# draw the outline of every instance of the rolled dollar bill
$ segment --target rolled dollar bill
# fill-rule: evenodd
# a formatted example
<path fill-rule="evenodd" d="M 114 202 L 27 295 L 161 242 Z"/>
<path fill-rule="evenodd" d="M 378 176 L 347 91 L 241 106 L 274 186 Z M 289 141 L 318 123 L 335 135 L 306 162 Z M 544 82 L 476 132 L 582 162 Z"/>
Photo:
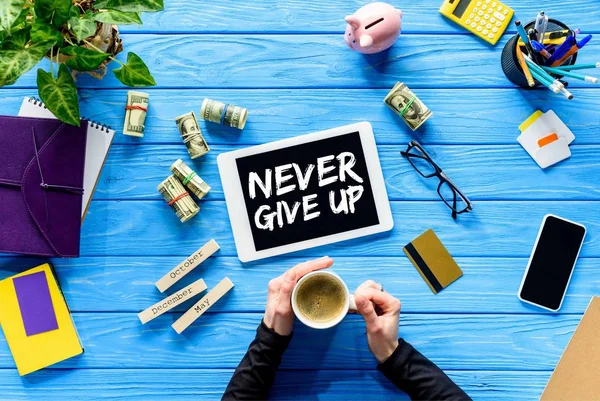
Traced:
<path fill-rule="evenodd" d="M 245 126 L 248 114 L 247 109 L 241 107 L 223 103 L 206 98 L 205 98 L 202 104 L 200 113 L 203 120 L 209 121 L 215 123 L 222 124 L 242 130 Z"/>
<path fill-rule="evenodd" d="M 127 99 L 126 112 L 123 133 L 130 136 L 140 137 L 144 136 L 145 121 L 148 109 L 149 94 L 135 91 L 129 91 L 127 95 Z"/>
<path fill-rule="evenodd" d="M 185 145 L 192 159 L 202 156 L 210 151 L 210 149 L 201 132 L 195 115 L 192 111 L 176 118 L 175 120 Z"/>
<path fill-rule="evenodd" d="M 170 206 L 182 223 L 187 221 L 197 214 L 200 210 L 199 206 L 194 201 L 178 179 L 173 175 L 171 175 L 157 186 L 157 189 L 161 194 L 169 206 Z"/>
<path fill-rule="evenodd" d="M 426 120 L 430 118 L 433 114 L 413 92 L 402 82 L 397 82 L 390 92 L 387 95 L 384 100 L 384 103 L 400 116 L 413 131 L 420 127 Z"/>
<path fill-rule="evenodd" d="M 198 197 L 198 199 L 202 199 L 210 191 L 211 187 L 201 178 L 188 166 L 180 159 L 179 159 L 171 165 L 170 169 L 175 177 L 179 179 L 181 182 L 187 189 Z"/>

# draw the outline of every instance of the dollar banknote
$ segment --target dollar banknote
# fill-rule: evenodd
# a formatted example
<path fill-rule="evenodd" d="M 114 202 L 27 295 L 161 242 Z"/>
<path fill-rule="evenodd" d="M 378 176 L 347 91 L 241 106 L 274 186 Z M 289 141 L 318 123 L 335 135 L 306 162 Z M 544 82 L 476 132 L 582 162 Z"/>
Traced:
<path fill-rule="evenodd" d="M 157 190 L 163 197 L 168 204 L 183 224 L 194 216 L 200 211 L 199 207 L 189 195 L 181 183 L 175 176 L 171 175 L 157 186 Z"/>
<path fill-rule="evenodd" d="M 205 98 L 202 104 L 200 113 L 203 120 L 209 121 L 215 123 L 222 124 L 242 130 L 245 126 L 247 119 L 248 112 L 247 109 L 237 106 L 222 103 L 211 99 Z"/>
<path fill-rule="evenodd" d="M 127 99 L 126 112 L 123 133 L 130 136 L 143 137 L 144 135 L 145 121 L 147 113 L 149 101 L 149 94 L 135 91 L 129 91 L 127 95 Z"/>
<path fill-rule="evenodd" d="M 194 159 L 204 155 L 210 151 L 210 149 L 201 132 L 195 115 L 192 111 L 176 118 L 175 120 L 185 145 L 191 158 Z"/>
<path fill-rule="evenodd" d="M 202 199 L 212 188 L 186 164 L 179 158 L 170 168 L 174 176 L 178 178 L 187 189 L 198 197 L 198 199 Z"/>
<path fill-rule="evenodd" d="M 413 131 L 420 127 L 426 120 L 430 118 L 433 114 L 425 104 L 402 82 L 397 82 L 390 92 L 387 95 L 384 100 L 385 104 L 398 114 Z"/>

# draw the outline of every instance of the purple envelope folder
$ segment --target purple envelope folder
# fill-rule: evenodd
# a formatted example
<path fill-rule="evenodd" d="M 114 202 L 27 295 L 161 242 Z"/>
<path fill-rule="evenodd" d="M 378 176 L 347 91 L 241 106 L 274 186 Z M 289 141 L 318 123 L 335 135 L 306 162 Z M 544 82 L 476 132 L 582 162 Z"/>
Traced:
<path fill-rule="evenodd" d="M 82 120 L 81 127 L 74 127 L 53 119 L 0 116 L 0 252 L 46 256 L 79 257 L 82 198 L 85 157 L 88 123 Z"/>

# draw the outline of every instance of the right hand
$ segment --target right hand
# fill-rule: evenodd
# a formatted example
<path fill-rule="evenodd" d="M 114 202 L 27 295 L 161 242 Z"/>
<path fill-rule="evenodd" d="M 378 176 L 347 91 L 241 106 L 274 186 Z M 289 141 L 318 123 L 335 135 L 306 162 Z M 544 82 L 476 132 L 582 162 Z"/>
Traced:
<path fill-rule="evenodd" d="M 399 316 L 401 305 L 400 300 L 383 291 L 381 285 L 371 280 L 368 280 L 359 286 L 355 293 L 355 300 L 358 311 L 363 317 L 366 323 L 367 337 L 369 348 L 379 363 L 385 362 L 392 354 L 398 346 Z"/>

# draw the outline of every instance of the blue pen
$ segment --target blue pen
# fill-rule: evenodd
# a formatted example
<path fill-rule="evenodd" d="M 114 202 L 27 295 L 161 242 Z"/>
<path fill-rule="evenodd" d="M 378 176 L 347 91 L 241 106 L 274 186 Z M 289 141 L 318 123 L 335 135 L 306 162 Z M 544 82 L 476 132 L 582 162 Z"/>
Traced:
<path fill-rule="evenodd" d="M 588 35 L 579 41 L 577 43 L 577 47 L 580 49 L 586 45 L 592 38 L 592 34 Z"/>
<path fill-rule="evenodd" d="M 557 60 L 558 60 L 568 52 L 576 43 L 575 37 L 571 36 L 569 36 L 555 51 L 550 59 L 546 62 L 550 65 Z"/>
<path fill-rule="evenodd" d="M 546 48 L 543 44 L 535 40 L 532 40 L 531 43 L 532 46 L 535 51 L 540 53 L 544 58 L 548 59 L 552 56 L 551 54 Z"/>

